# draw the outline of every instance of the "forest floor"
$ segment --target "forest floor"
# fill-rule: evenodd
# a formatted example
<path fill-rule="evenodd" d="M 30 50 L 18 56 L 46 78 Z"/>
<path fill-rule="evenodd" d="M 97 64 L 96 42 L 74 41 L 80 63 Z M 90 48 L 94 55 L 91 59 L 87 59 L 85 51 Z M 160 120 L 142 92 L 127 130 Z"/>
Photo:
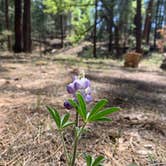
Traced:
<path fill-rule="evenodd" d="M 22 165 L 27 166 L 43 166 L 50 165 L 61 166 L 65 165 L 62 146 L 54 124 L 45 108 L 46 105 L 55 106 L 62 114 L 66 111 L 63 107 L 63 101 L 71 96 L 66 91 L 66 85 L 72 80 L 72 76 L 79 70 L 84 70 L 87 77 L 91 80 L 92 84 L 94 102 L 106 97 L 109 101 L 109 106 L 120 106 L 122 111 L 112 114 L 112 123 L 96 123 L 89 126 L 89 129 L 80 142 L 79 149 L 80 152 L 87 152 L 93 155 L 102 155 L 106 157 L 105 166 L 165 166 L 166 164 L 166 72 L 160 70 L 159 65 L 161 61 L 157 56 L 143 60 L 138 69 L 123 68 L 123 62 L 105 59 L 82 59 L 71 54 L 69 50 L 57 55 L 46 55 L 41 57 L 37 54 L 29 55 L 14 55 L 7 53 L 0 53 L 0 166 Z M 72 134 L 69 128 L 69 132 L 65 136 L 69 146 L 72 141 Z M 77 166 L 84 166 L 82 156 L 78 156 Z M 74 117 L 74 111 L 71 111 L 72 117 Z"/>

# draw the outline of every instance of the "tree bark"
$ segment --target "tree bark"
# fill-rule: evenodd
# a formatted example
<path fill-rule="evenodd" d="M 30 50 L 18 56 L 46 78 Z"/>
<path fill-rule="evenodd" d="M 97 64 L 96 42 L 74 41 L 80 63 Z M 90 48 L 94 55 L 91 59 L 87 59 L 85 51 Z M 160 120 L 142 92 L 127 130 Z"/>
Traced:
<path fill-rule="evenodd" d="M 120 51 L 119 48 L 120 50 L 119 43 L 119 27 L 117 24 L 115 27 L 115 48 L 116 52 L 116 56 L 118 59 L 120 55 Z"/>
<path fill-rule="evenodd" d="M 5 13 L 6 27 L 7 31 L 9 31 L 9 9 L 8 11 L 9 4 L 8 0 L 5 0 Z M 9 35 L 7 36 L 8 44 L 8 50 L 11 51 L 11 36 Z"/>
<path fill-rule="evenodd" d="M 110 15 L 109 28 L 109 38 L 108 51 L 111 52 L 112 51 L 112 47 L 113 35 L 112 29 L 113 27 L 113 4 L 110 11 Z"/>
<path fill-rule="evenodd" d="M 155 22 L 154 36 L 154 43 L 153 43 L 155 50 L 156 48 L 156 43 L 157 35 L 158 23 L 158 19 L 159 15 L 158 17 L 160 3 L 160 0 L 158 0 L 156 6 L 157 4 L 156 9 Z"/>
<path fill-rule="evenodd" d="M 140 53 L 141 52 L 141 48 L 142 34 L 141 30 L 142 24 L 141 10 L 142 4 L 141 5 L 141 0 L 137 0 L 136 16 L 135 18 L 136 32 L 135 31 L 136 35 L 135 33 L 136 37 L 136 52 Z"/>
<path fill-rule="evenodd" d="M 22 51 L 22 29 L 21 25 L 22 11 L 21 9 L 22 5 L 22 0 L 15 0 L 15 29 L 14 27 L 15 31 L 15 41 L 14 48 L 14 52 L 18 53 Z"/>
<path fill-rule="evenodd" d="M 23 21 L 23 51 L 26 52 L 30 53 L 31 51 L 31 41 L 32 43 L 31 38 L 31 0 L 24 0 L 24 6 Z"/>
<path fill-rule="evenodd" d="M 61 48 L 65 47 L 64 46 L 64 32 L 63 19 L 63 14 L 61 12 L 60 16 L 60 20 L 61 32 Z"/>
<path fill-rule="evenodd" d="M 149 38 L 151 29 L 151 25 L 152 21 L 151 23 L 152 18 L 153 6 L 153 4 L 154 0 L 149 0 L 148 6 L 146 12 L 146 16 L 144 28 L 143 35 L 145 39 L 147 45 L 148 43 L 149 45 Z"/>
<path fill-rule="evenodd" d="M 95 1 L 95 12 L 94 25 L 93 39 L 93 57 L 96 58 L 97 58 L 96 51 L 96 42 L 97 38 L 96 33 L 97 29 L 96 31 L 97 27 L 96 29 L 97 24 L 96 26 L 97 22 L 97 5 L 98 1 L 96 0 Z"/>

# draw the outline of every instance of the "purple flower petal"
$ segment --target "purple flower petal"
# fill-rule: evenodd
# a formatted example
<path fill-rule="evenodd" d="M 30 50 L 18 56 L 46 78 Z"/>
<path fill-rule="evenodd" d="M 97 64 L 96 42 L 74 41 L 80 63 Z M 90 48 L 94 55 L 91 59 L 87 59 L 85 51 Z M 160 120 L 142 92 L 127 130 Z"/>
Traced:
<path fill-rule="evenodd" d="M 72 109 L 72 107 L 68 101 L 65 101 L 64 103 L 64 107 L 67 109 Z"/>
<path fill-rule="evenodd" d="M 90 81 L 86 78 L 82 78 L 80 79 L 76 79 L 74 82 L 75 91 L 76 90 L 89 88 L 87 87 L 90 87 Z"/>
<path fill-rule="evenodd" d="M 86 95 L 85 97 L 85 101 L 88 103 L 92 102 L 93 99 L 91 95 Z"/>
<path fill-rule="evenodd" d="M 74 94 L 75 92 L 75 88 L 73 83 L 69 83 L 71 84 L 68 84 L 66 88 L 67 88 L 67 92 L 71 94 Z"/>
<path fill-rule="evenodd" d="M 89 87 L 90 87 L 90 82 L 87 78 L 83 78 L 81 79 L 82 85 L 82 87 L 85 89 Z"/>
<path fill-rule="evenodd" d="M 76 91 L 82 88 L 81 81 L 78 79 L 74 81 L 74 87 Z"/>

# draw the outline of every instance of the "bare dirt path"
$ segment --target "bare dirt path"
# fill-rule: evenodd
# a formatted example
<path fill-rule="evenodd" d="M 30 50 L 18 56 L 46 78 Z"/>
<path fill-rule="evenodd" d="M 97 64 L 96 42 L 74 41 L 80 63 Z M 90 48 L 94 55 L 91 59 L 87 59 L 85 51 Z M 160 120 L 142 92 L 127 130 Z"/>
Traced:
<path fill-rule="evenodd" d="M 166 149 L 165 145 L 166 131 L 166 80 L 166 73 L 159 70 L 155 70 L 151 71 L 143 68 L 144 66 L 138 69 L 125 69 L 108 60 L 104 61 L 84 60 L 77 58 L 72 58 L 66 59 L 61 56 L 39 58 L 38 56 L 21 56 L 16 58 L 11 56 L 7 57 L 1 56 L 0 73 L 0 161 L 0 165 L 18 165 L 18 163 L 26 165 L 46 165 L 53 162 L 63 166 L 61 159 L 61 148 L 58 141 L 59 139 L 54 133 L 51 121 L 48 114 L 45 109 L 45 105 L 53 105 L 63 113 L 63 103 L 65 99 L 69 97 L 65 89 L 66 84 L 71 81 L 71 77 L 75 71 L 84 69 L 88 77 L 92 82 L 94 101 L 104 97 L 108 99 L 110 105 L 119 106 L 124 110 L 113 116 L 113 123 L 106 125 L 101 124 L 93 126 L 97 132 L 87 136 L 81 143 L 82 147 L 87 142 L 86 150 L 95 153 L 96 150 L 99 154 L 104 154 L 107 158 L 107 166 L 124 166 L 133 162 L 139 165 L 145 165 L 148 163 L 157 163 L 166 161 Z M 93 139 L 98 140 L 93 144 L 94 150 L 89 149 Z M 53 140 L 56 136 L 57 140 Z M 59 152 L 55 150 L 59 148 Z"/>

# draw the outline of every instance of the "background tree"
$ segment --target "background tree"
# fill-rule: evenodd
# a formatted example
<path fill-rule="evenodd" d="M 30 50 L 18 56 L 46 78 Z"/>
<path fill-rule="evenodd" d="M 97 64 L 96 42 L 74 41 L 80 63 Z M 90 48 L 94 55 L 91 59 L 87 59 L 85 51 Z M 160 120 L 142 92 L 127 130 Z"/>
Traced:
<path fill-rule="evenodd" d="M 149 44 L 150 33 L 151 31 L 152 17 L 153 8 L 154 0 L 149 0 L 148 3 L 146 11 L 146 15 L 144 27 L 143 35 L 147 45 Z"/>
<path fill-rule="evenodd" d="M 61 43 L 61 47 L 63 47 L 64 43 L 64 19 L 65 15 L 69 14 L 70 6 L 71 1 L 69 0 L 63 0 L 65 1 L 59 0 L 44 0 L 44 5 L 46 6 L 46 10 L 45 11 L 50 14 L 54 14 L 55 18 L 56 16 L 55 23 L 55 25 L 57 25 L 56 23 L 58 19 L 59 25 L 58 23 L 58 27 L 60 27 L 60 33 Z M 56 17 L 57 15 L 59 17 Z M 62 3 L 63 1 L 63 5 Z"/>
<path fill-rule="evenodd" d="M 9 1 L 7 0 L 5 0 L 5 15 L 6 25 L 6 29 L 9 33 L 10 28 L 9 27 L 9 8 L 8 10 L 9 6 Z M 11 51 L 12 47 L 11 49 L 11 43 L 12 45 L 11 41 L 11 37 L 12 36 L 8 35 L 7 36 L 8 44 L 7 42 L 8 46 L 8 50 Z"/>
<path fill-rule="evenodd" d="M 141 52 L 141 47 L 142 33 L 142 23 L 141 8 L 142 4 L 140 3 L 142 3 L 141 0 L 137 0 L 136 3 L 137 1 L 137 6 L 136 10 L 135 21 L 134 19 L 136 27 L 135 31 L 136 41 L 136 52 Z"/>
<path fill-rule="evenodd" d="M 23 21 L 23 51 L 26 52 L 31 52 L 31 0 L 24 0 L 24 6 Z"/>
<path fill-rule="evenodd" d="M 96 37 L 97 33 L 96 35 L 96 30 L 97 26 L 96 28 L 97 24 L 97 17 L 98 13 L 97 15 L 98 0 L 95 0 L 95 11 L 94 24 L 93 38 L 93 54 L 94 58 L 97 58 L 96 51 L 96 39 L 97 39 Z"/>
<path fill-rule="evenodd" d="M 22 23 L 21 24 L 22 20 L 22 0 L 17 0 L 13 1 L 15 2 L 15 28 L 14 26 L 15 34 L 15 39 L 14 50 L 17 54 L 18 53 L 22 51 L 22 25 L 21 27 Z"/>
<path fill-rule="evenodd" d="M 14 40 L 15 38 L 14 49 L 16 53 L 22 51 L 31 52 L 31 45 L 32 41 L 36 42 L 43 43 L 44 49 L 54 47 L 49 45 L 49 41 L 55 39 L 59 42 L 58 47 L 62 47 L 66 45 L 63 43 L 70 41 L 71 44 L 77 44 L 83 40 L 87 40 L 94 43 L 94 35 L 97 42 L 104 42 L 107 47 L 107 58 L 110 55 L 114 55 L 118 58 L 128 49 L 136 49 L 139 53 L 141 50 L 141 43 L 144 50 L 144 42 L 141 42 L 142 35 L 144 38 L 147 45 L 152 45 L 152 41 L 154 38 L 154 46 L 156 42 L 156 38 L 161 38 L 157 31 L 162 28 L 166 21 L 166 0 L 160 0 L 156 1 L 152 0 L 110 0 L 98 0 L 97 7 L 95 11 L 95 0 L 79 0 L 75 1 L 71 0 L 37 0 L 33 1 L 25 0 L 22 6 L 21 4 L 21 0 L 16 1 L 8 0 L 0 0 L 0 20 L 3 24 L 0 24 L 0 41 L 5 47 L 13 44 L 9 44 L 9 36 L 6 32 L 10 29 L 15 35 Z M 96 10 L 99 16 L 95 19 Z M 95 24 L 96 26 L 96 31 L 94 34 Z M 93 54 L 92 48 L 90 54 Z M 23 12 L 23 19 L 22 16 L 22 10 Z M 58 48 L 55 45 L 54 48 Z M 145 34 L 141 35 L 141 33 Z"/>

